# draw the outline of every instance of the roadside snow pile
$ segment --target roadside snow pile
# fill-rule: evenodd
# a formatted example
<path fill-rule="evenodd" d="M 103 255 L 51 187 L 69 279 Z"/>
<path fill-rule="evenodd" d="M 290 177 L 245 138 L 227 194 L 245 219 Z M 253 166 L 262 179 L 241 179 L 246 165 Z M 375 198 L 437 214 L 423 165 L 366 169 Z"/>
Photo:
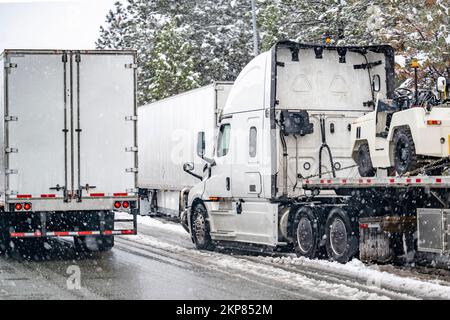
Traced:
<path fill-rule="evenodd" d="M 413 278 L 400 276 L 379 270 L 378 266 L 374 265 L 366 265 L 359 260 L 355 259 L 345 264 L 323 260 L 312 260 L 305 258 L 279 257 L 275 258 L 271 257 L 258 257 L 263 262 L 313 269 L 318 272 L 331 273 L 342 276 L 351 277 L 360 282 L 365 282 L 369 285 L 404 293 L 419 296 L 425 299 L 450 299 L 450 287 L 431 282 L 427 282 Z"/>
<path fill-rule="evenodd" d="M 177 223 L 177 224 L 169 222 L 164 222 L 154 218 L 147 216 L 138 216 L 137 219 L 138 223 L 147 226 L 166 230 L 178 233 L 183 233 L 181 234 L 186 235 L 187 233 L 181 225 L 181 224 Z"/>
<path fill-rule="evenodd" d="M 241 258 L 215 252 L 208 252 L 185 248 L 180 246 L 167 243 L 150 236 L 141 235 L 131 236 L 138 243 L 149 245 L 153 248 L 182 255 L 185 261 L 198 265 L 205 268 L 209 268 L 249 280 L 267 282 L 269 286 L 274 282 L 282 283 L 289 292 L 296 292 L 299 298 L 308 299 L 350 299 L 385 300 L 390 298 L 384 294 L 384 290 L 380 289 L 375 292 L 369 292 L 354 286 L 351 282 L 347 284 L 336 283 L 320 280 L 313 277 L 308 277 L 295 272 L 286 271 L 275 266 L 251 261 Z M 254 276 L 261 280 L 252 279 Z M 411 298 L 405 295 L 404 298 Z"/>

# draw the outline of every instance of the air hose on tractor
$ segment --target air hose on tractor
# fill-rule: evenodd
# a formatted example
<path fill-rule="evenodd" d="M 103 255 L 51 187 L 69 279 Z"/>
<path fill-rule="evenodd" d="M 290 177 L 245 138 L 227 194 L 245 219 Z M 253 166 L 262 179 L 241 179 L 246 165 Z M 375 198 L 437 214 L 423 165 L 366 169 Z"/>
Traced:
<path fill-rule="evenodd" d="M 322 142 L 322 144 L 319 151 L 319 178 L 322 178 L 322 153 L 325 148 L 328 151 L 331 167 L 333 178 L 337 177 L 336 176 L 336 173 L 333 160 L 332 153 L 330 148 L 326 142 L 325 117 L 321 116 L 320 119 L 320 127 Z"/>

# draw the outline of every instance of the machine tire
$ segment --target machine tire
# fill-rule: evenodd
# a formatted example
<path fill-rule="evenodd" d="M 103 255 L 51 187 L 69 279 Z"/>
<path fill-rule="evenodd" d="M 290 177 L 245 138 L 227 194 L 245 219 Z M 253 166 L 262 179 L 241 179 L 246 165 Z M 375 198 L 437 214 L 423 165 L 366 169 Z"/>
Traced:
<path fill-rule="evenodd" d="M 301 207 L 295 214 L 292 233 L 294 240 L 294 250 L 298 257 L 306 257 L 312 259 L 321 256 L 320 243 L 323 236 L 323 230 L 320 226 L 324 225 L 319 221 L 319 218 L 314 209 L 310 207 Z"/>
<path fill-rule="evenodd" d="M 215 247 L 211 239 L 210 232 L 210 226 L 209 224 L 207 210 L 203 203 L 197 203 L 193 209 L 191 229 L 191 235 L 195 245 L 197 249 L 204 250 L 208 250 L 212 251 Z"/>
<path fill-rule="evenodd" d="M 395 132 L 394 137 L 394 167 L 396 172 L 401 175 L 406 173 L 417 168 L 418 164 L 413 138 L 409 129 L 404 128 L 400 128 Z"/>
<path fill-rule="evenodd" d="M 348 214 L 343 208 L 333 208 L 328 217 L 325 228 L 326 242 L 326 249 L 329 257 L 333 260 L 341 263 L 345 263 L 349 261 L 357 254 L 359 246 L 358 237 L 355 231 Z"/>
<path fill-rule="evenodd" d="M 375 176 L 376 172 L 376 170 L 373 166 L 372 161 L 370 156 L 370 152 L 369 145 L 366 143 L 359 145 L 358 151 L 358 155 L 357 160 L 358 170 L 361 177 L 371 177 Z"/>

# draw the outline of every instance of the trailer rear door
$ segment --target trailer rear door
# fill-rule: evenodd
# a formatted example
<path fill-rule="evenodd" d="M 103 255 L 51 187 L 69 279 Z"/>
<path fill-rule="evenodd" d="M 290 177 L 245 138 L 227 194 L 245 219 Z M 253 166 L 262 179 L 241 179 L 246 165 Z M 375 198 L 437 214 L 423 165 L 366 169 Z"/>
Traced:
<path fill-rule="evenodd" d="M 137 157 L 135 104 L 131 103 L 134 99 L 134 84 L 135 66 L 134 55 L 128 53 L 120 54 L 101 54 L 97 52 L 76 54 L 74 58 L 76 81 L 74 93 L 76 104 L 74 111 L 76 118 L 74 125 L 75 139 L 75 170 L 74 186 L 83 197 L 96 196 L 111 196 L 124 193 L 133 192 L 136 185 Z"/>
<path fill-rule="evenodd" d="M 52 193 L 63 197 L 63 188 L 51 191 L 49 189 L 58 186 L 64 187 L 66 183 L 65 139 L 67 135 L 65 123 L 65 113 L 68 103 L 66 94 L 68 86 L 65 76 L 67 69 L 67 63 L 63 62 L 63 54 L 9 54 L 7 58 L 9 68 L 7 70 L 7 94 L 5 110 L 5 135 L 7 182 L 7 192 L 10 196 L 24 198 Z"/>

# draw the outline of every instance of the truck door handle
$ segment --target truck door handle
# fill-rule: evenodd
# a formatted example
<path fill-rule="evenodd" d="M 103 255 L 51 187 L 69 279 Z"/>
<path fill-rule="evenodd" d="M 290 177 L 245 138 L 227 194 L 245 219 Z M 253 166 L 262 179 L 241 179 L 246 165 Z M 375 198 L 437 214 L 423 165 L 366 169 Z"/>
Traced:
<path fill-rule="evenodd" d="M 231 183 L 230 184 L 230 179 L 228 176 L 226 179 L 226 190 L 229 191 L 230 191 Z"/>

